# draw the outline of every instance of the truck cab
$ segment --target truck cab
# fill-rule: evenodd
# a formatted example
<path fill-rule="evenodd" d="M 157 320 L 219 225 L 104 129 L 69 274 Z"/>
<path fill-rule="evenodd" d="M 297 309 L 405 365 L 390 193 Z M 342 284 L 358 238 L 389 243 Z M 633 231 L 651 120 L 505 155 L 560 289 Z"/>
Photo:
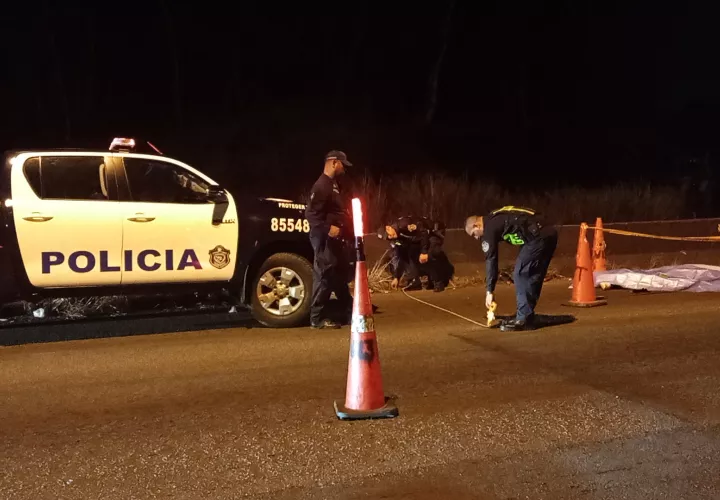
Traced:
<path fill-rule="evenodd" d="M 261 198 L 236 200 L 231 193 L 196 168 L 161 154 L 138 153 L 134 139 L 116 138 L 107 151 L 75 150 L 27 150 L 6 152 L 0 175 L 0 292 L 1 302 L 73 295 L 87 296 L 227 290 L 243 305 L 249 307 L 257 320 L 271 327 L 292 327 L 308 323 L 312 280 L 312 249 L 308 239 L 309 225 L 304 216 L 305 205 L 288 200 Z"/>

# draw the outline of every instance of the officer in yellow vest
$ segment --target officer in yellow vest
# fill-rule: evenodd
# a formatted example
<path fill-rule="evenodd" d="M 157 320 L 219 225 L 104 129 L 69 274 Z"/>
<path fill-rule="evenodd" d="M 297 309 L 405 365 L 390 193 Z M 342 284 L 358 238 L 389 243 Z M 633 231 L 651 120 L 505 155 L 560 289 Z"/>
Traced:
<path fill-rule="evenodd" d="M 521 247 L 515 266 L 514 275 L 514 282 L 516 290 L 517 312 L 514 319 L 501 324 L 501 331 L 521 331 L 535 329 L 535 308 L 540 296 L 545 276 L 557 245 L 558 235 L 556 227 L 544 225 L 543 217 L 530 208 L 505 206 L 485 216 L 471 216 L 466 219 L 465 228 L 467 234 L 481 241 L 486 261 L 486 306 L 489 310 L 494 300 L 494 292 L 498 277 L 498 247 L 500 242 L 504 241 L 512 245 Z"/>

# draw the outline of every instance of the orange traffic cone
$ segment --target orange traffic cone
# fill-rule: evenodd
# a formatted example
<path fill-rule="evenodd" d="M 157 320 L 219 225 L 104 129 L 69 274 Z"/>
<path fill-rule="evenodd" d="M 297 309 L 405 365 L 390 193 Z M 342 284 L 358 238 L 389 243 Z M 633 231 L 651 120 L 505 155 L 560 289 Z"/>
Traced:
<path fill-rule="evenodd" d="M 604 238 L 602 220 L 599 216 L 596 220 L 593 244 L 592 260 L 594 273 L 607 271 L 606 262 L 606 244 Z M 611 284 L 607 282 L 601 282 L 599 287 L 603 290 L 611 289 Z"/>
<path fill-rule="evenodd" d="M 593 271 L 606 271 L 606 253 L 605 255 L 606 244 L 604 238 L 602 220 L 599 216 L 596 220 L 594 235 L 592 258 Z"/>
<path fill-rule="evenodd" d="M 350 346 L 345 404 L 341 405 L 335 400 L 334 405 L 337 417 L 342 420 L 352 420 L 376 418 L 392 418 L 399 415 L 398 408 L 384 395 L 378 347 L 369 288 L 361 228 L 356 227 L 356 248 L 357 252 Z M 354 208 L 357 202 L 357 212 L 360 212 L 359 201 L 353 200 Z"/>
<path fill-rule="evenodd" d="M 602 297 L 596 296 L 595 289 L 590 248 L 586 233 L 588 228 L 587 224 L 583 222 L 580 226 L 579 238 L 576 259 L 576 268 L 573 280 L 573 288 L 571 300 L 563 305 L 578 307 L 592 307 L 606 305 L 607 301 Z"/>

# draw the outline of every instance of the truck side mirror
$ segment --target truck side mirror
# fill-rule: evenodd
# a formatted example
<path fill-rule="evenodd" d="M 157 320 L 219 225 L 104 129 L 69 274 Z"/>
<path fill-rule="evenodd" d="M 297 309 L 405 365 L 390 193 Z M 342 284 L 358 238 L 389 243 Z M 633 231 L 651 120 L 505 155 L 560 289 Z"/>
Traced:
<path fill-rule="evenodd" d="M 210 185 L 207 190 L 208 199 L 214 202 L 218 203 L 227 202 L 227 197 L 224 190 L 221 186 L 217 185 Z"/>

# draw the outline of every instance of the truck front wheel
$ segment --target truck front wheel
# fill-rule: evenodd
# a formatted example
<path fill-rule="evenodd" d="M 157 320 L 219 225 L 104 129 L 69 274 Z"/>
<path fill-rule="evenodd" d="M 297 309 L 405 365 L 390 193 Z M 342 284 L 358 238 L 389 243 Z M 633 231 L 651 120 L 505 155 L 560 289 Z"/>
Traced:
<path fill-rule="evenodd" d="M 278 253 L 267 258 L 260 267 L 253 280 L 252 287 L 251 307 L 254 318 L 263 325 L 274 328 L 290 328 L 308 324 L 312 293 L 312 267 L 309 261 L 300 255 L 289 253 Z"/>

